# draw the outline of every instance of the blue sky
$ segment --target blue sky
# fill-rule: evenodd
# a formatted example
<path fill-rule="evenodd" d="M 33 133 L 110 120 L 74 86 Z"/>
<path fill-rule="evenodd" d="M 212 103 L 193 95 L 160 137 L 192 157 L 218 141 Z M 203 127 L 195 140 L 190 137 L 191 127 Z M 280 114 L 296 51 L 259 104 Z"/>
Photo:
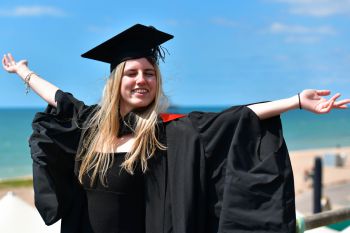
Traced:
<path fill-rule="evenodd" d="M 165 90 L 172 104 L 181 105 L 233 105 L 289 97 L 306 88 L 330 89 L 334 92 L 341 92 L 344 97 L 350 97 L 350 44 L 349 26 L 350 22 L 350 0 L 287 0 L 211 1 L 167 1 L 163 0 L 135 1 L 67 1 L 32 1 L 2 0 L 0 7 L 0 50 L 2 54 L 10 52 L 18 59 L 27 59 L 31 69 L 63 90 L 70 92 L 88 104 L 93 104 L 99 100 L 103 85 L 109 71 L 108 65 L 79 57 L 82 53 L 136 23 L 154 26 L 175 36 L 173 40 L 164 45 L 170 53 L 161 67 L 165 83 Z M 33 93 L 25 95 L 23 82 L 17 77 L 0 70 L 0 107 L 22 107 L 45 106 L 44 102 Z"/>

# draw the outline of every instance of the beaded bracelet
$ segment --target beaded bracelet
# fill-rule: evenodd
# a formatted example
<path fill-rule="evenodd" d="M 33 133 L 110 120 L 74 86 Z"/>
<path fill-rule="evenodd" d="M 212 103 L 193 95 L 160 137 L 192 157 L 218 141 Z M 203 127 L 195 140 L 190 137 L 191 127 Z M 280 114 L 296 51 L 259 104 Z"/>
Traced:
<path fill-rule="evenodd" d="M 24 83 L 26 86 L 25 92 L 27 96 L 28 92 L 29 94 L 30 88 L 29 82 L 31 77 L 31 76 L 35 73 L 31 71 L 32 72 L 30 72 L 25 76 Z"/>

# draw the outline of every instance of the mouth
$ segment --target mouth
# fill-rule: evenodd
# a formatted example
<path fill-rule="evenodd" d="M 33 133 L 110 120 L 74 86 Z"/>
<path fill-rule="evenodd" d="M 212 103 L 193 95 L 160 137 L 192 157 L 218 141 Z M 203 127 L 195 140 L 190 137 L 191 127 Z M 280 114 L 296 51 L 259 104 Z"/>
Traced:
<path fill-rule="evenodd" d="M 133 94 L 145 94 L 149 92 L 149 90 L 144 88 L 138 88 L 134 89 L 130 92 Z"/>

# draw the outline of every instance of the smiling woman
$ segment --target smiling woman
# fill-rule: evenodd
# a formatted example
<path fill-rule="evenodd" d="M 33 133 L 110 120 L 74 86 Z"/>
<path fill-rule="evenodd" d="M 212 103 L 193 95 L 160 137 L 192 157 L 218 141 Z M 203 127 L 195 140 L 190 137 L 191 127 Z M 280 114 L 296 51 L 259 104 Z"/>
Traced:
<path fill-rule="evenodd" d="M 162 88 L 162 80 L 158 65 L 159 59 L 164 59 L 164 53 L 160 45 L 174 37 L 153 27 L 137 24 L 85 53 L 83 57 L 109 63 L 111 72 L 106 84 L 99 104 L 88 106 L 73 96 L 41 78 L 29 69 L 25 60 L 16 62 L 11 54 L 5 55 L 2 62 L 5 70 L 16 73 L 25 81 L 27 88 L 32 88 L 49 104 L 45 112 L 36 114 L 32 124 L 33 132 L 30 141 L 33 164 L 33 171 L 36 205 L 46 224 L 51 224 L 62 218 L 62 232 L 83 232 L 146 233 L 171 232 L 175 233 L 252 232 L 262 233 L 271 232 L 295 233 L 295 213 L 293 175 L 286 146 L 283 137 L 279 114 L 297 108 L 301 108 L 317 113 L 326 113 L 335 108 L 343 109 L 350 100 L 336 101 L 340 94 L 336 94 L 328 100 L 323 97 L 329 95 L 329 90 L 306 90 L 290 98 L 258 104 L 235 106 L 218 113 L 192 112 L 187 115 L 162 114 L 166 103 Z"/>
<path fill-rule="evenodd" d="M 157 77 L 160 72 L 155 70 L 157 69 L 151 63 L 152 61 L 145 58 L 139 58 L 141 59 L 129 60 L 125 62 L 124 71 L 121 83 L 121 94 L 120 111 L 123 116 L 134 109 L 147 107 L 156 98 L 156 93 L 160 93 L 160 85 L 157 84 Z"/>

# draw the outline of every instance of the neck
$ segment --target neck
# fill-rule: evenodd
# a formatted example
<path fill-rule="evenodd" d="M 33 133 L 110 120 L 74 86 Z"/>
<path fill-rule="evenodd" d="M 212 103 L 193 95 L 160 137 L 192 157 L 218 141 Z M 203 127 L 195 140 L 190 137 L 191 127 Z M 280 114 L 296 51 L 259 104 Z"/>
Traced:
<path fill-rule="evenodd" d="M 120 115 L 121 117 L 125 117 L 126 115 L 132 111 L 132 109 L 126 109 L 120 108 Z"/>

